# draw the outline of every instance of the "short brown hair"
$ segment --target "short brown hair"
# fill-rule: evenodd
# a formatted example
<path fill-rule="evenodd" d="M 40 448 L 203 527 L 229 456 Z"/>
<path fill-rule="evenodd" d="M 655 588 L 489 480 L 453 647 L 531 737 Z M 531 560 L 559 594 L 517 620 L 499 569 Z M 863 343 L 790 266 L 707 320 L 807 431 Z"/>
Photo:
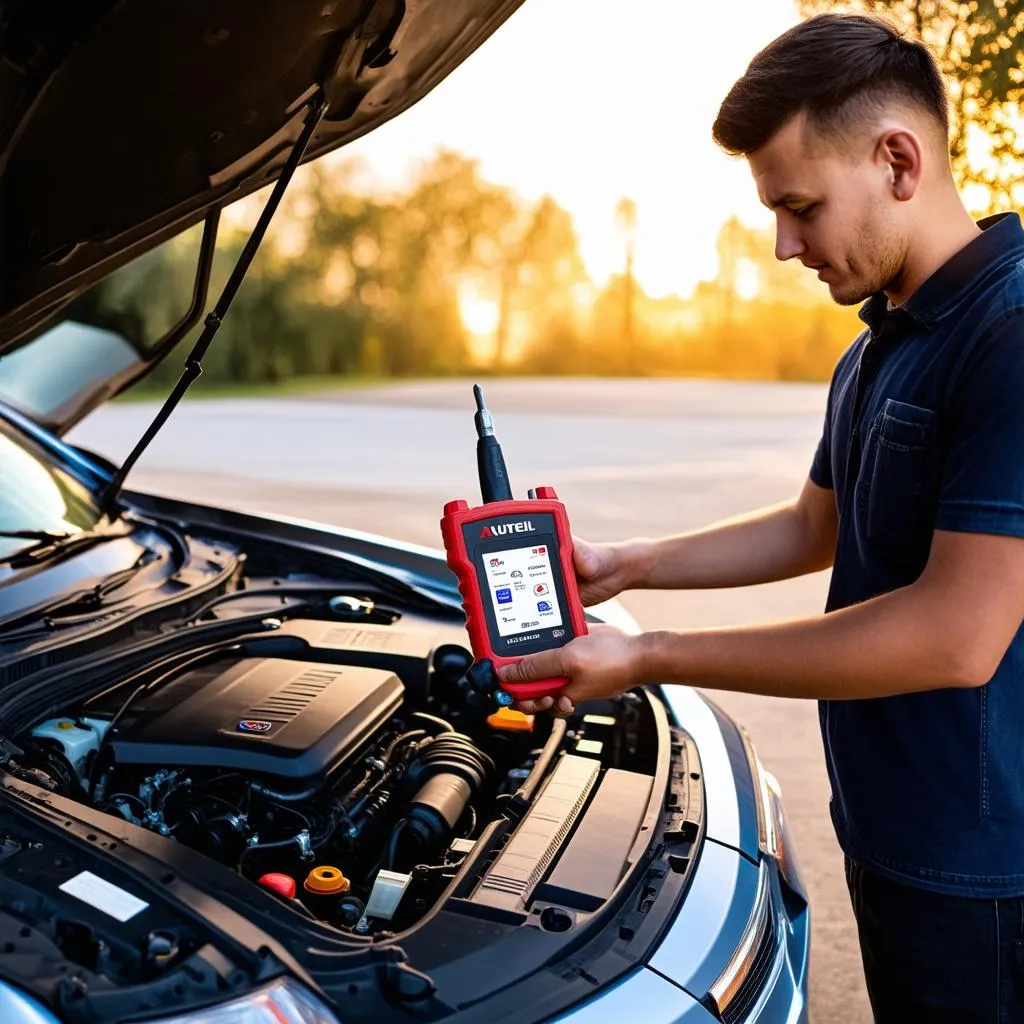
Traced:
<path fill-rule="evenodd" d="M 820 137 L 842 137 L 862 123 L 866 114 L 880 103 L 895 99 L 908 101 L 929 114 L 948 138 L 949 116 L 946 88 L 934 57 L 924 44 L 907 38 L 897 27 L 882 18 L 855 14 L 819 14 L 786 31 L 757 54 L 722 103 L 713 128 L 713 140 L 730 154 L 747 156 L 761 148 L 796 114 L 806 110 L 811 126 Z"/>

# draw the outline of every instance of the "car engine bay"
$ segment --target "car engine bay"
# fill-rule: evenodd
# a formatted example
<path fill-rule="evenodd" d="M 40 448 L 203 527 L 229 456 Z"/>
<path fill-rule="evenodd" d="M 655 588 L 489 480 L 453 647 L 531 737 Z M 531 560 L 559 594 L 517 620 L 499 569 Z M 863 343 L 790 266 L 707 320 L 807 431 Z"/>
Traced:
<path fill-rule="evenodd" d="M 568 717 L 518 715 L 479 688 L 458 595 L 430 552 L 386 550 L 373 538 L 335 538 L 312 524 L 289 524 L 155 499 L 135 537 L 154 548 L 164 536 L 172 555 L 85 602 L 72 590 L 68 609 L 48 603 L 44 617 L 25 610 L 0 637 L 0 927 L 8 935 L 12 979 L 76 1024 L 91 1024 L 198 1007 L 287 971 L 307 971 L 329 998 L 345 1000 L 345 1020 L 371 1022 L 395 1007 L 413 1006 L 439 1020 L 465 1003 L 490 1004 L 513 979 L 526 980 L 552 1013 L 644 959 L 680 901 L 697 864 L 704 832 L 703 775 L 694 741 L 650 689 L 581 705 Z M 566 965 L 581 948 L 589 949 L 587 971 L 567 981 Z"/>
<path fill-rule="evenodd" d="M 529 836 L 529 856 L 513 848 L 515 836 L 497 856 L 472 897 L 497 912 L 524 907 L 554 855 L 601 779 L 634 802 L 636 821 L 625 840 L 632 842 L 653 783 L 656 743 L 644 742 L 643 704 L 636 696 L 621 699 L 614 714 L 577 715 L 568 721 L 511 712 L 468 690 L 465 675 L 473 660 L 452 626 L 383 610 L 364 598 L 287 604 L 275 593 L 280 610 L 246 633 L 259 590 L 250 580 L 253 597 L 239 589 L 235 607 L 223 602 L 214 611 L 242 623 L 243 633 L 217 642 L 184 647 L 118 674 L 105 688 L 17 736 L 20 753 L 4 766 L 9 774 L 191 847 L 276 895 L 301 913 L 356 937 L 393 933 L 413 925 L 436 905 L 488 824 L 515 810 L 520 816 L 541 786 L 559 797 L 545 836 Z M 594 896 L 577 894 L 576 906 L 589 909 Z M 565 919 L 547 915 L 552 931 L 565 927 Z"/>

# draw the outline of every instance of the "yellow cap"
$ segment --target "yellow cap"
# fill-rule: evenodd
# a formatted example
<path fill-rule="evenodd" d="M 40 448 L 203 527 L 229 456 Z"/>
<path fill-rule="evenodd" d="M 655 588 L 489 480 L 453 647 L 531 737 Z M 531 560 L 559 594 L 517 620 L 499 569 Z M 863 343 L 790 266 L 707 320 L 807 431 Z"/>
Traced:
<path fill-rule="evenodd" d="M 64 730 L 71 729 L 75 728 L 75 723 L 69 720 L 65 719 L 57 722 L 57 728 Z"/>
<path fill-rule="evenodd" d="M 533 730 L 534 716 L 507 707 L 503 707 L 487 718 L 487 724 L 495 730 L 528 732 Z"/>
<path fill-rule="evenodd" d="M 344 893 L 350 888 L 350 881 L 344 877 L 340 869 L 330 866 L 318 866 L 310 871 L 305 880 L 304 887 L 309 892 L 328 895 Z"/>

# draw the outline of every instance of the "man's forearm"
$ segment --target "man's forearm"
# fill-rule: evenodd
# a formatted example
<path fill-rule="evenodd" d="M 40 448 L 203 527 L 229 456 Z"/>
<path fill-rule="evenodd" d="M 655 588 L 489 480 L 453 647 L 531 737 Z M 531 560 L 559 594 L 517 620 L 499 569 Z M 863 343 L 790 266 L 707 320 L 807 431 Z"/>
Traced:
<path fill-rule="evenodd" d="M 702 687 L 777 696 L 822 699 L 878 697 L 945 687 L 978 685 L 988 680 L 983 668 L 968 659 L 973 646 L 969 624 L 962 628 L 950 620 L 948 595 L 911 586 L 829 614 L 793 621 L 756 626 L 688 631 L 655 631 L 641 635 L 640 641 L 643 682 L 677 682 Z"/>
<path fill-rule="evenodd" d="M 632 542 L 637 568 L 635 587 L 655 589 L 699 589 L 738 587 L 777 581 L 824 569 L 831 565 L 831 551 L 826 543 L 814 537 L 795 500 L 712 525 L 699 531 L 665 538 Z"/>

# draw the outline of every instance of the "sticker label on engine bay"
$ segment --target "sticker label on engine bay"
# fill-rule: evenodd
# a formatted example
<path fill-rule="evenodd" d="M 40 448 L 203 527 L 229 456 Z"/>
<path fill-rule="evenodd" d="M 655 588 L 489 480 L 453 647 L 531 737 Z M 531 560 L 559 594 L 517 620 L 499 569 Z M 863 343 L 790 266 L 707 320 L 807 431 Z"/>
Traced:
<path fill-rule="evenodd" d="M 147 902 L 141 900 L 115 885 L 88 871 L 83 871 L 59 886 L 60 890 L 69 894 L 122 922 L 127 921 L 149 906 Z"/>

